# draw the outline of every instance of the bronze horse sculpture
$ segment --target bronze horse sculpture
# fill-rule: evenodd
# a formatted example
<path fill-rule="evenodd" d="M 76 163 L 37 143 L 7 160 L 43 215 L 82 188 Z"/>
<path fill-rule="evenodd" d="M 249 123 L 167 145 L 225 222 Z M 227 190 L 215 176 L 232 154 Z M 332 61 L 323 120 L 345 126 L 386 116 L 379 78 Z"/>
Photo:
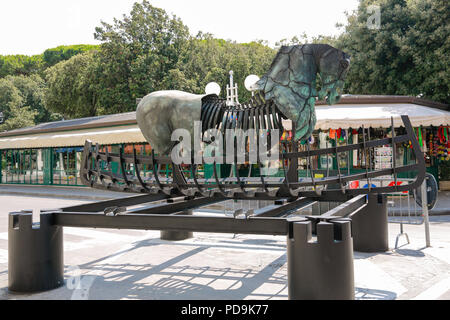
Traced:
<path fill-rule="evenodd" d="M 306 45 L 283 46 L 277 54 L 269 70 L 253 87 L 260 99 L 255 99 L 249 103 L 250 107 L 256 103 L 269 103 L 274 109 L 272 116 L 279 113 L 282 118 L 290 119 L 295 126 L 295 141 L 304 141 L 310 137 L 316 124 L 315 105 L 316 98 L 326 100 L 329 105 L 334 104 L 339 101 L 350 63 L 350 56 L 342 51 L 325 44 L 304 44 Z M 193 137 L 194 129 L 194 122 L 202 120 L 203 124 L 203 130 L 211 128 L 211 117 L 206 124 L 205 105 L 213 101 L 222 112 L 215 120 L 218 128 L 220 123 L 227 120 L 222 116 L 227 114 L 228 106 L 215 95 L 198 95 L 175 90 L 153 92 L 142 99 L 137 108 L 136 118 L 141 131 L 156 153 L 162 155 L 168 155 L 175 144 L 171 139 L 172 132 L 177 129 L 187 129 Z M 317 93 L 316 86 L 319 77 L 321 88 Z M 241 118 L 250 116 L 242 112 L 237 112 Z M 268 108 L 259 108 L 265 110 Z"/>
<path fill-rule="evenodd" d="M 350 57 L 345 53 L 328 45 L 318 44 L 281 47 L 269 70 L 253 87 L 255 95 L 248 103 L 231 106 L 216 95 L 199 95 L 178 91 L 162 91 L 151 93 L 142 100 L 138 106 L 136 115 L 138 124 L 143 134 L 153 148 L 151 155 L 139 154 L 134 147 L 132 155 L 121 152 L 117 154 L 109 153 L 107 149 L 102 152 L 99 145 L 93 146 L 90 141 L 86 141 L 81 176 L 84 184 L 94 187 L 130 192 L 163 193 L 168 196 L 209 197 L 218 197 L 238 199 L 258 197 L 266 199 L 309 197 L 316 198 L 324 194 L 336 195 L 364 195 L 368 193 L 403 192 L 420 186 L 424 178 L 424 161 L 408 116 L 401 116 L 407 134 L 388 138 L 367 142 L 364 130 L 362 143 L 311 150 L 308 143 L 305 148 L 297 148 L 297 142 L 307 142 L 316 125 L 315 106 L 317 99 L 325 99 L 329 105 L 339 101 L 350 63 Z M 378 170 L 366 165 L 366 173 L 343 174 L 338 166 L 338 174 L 317 179 L 314 170 L 319 170 L 312 162 L 313 157 L 334 155 L 357 150 L 363 154 L 370 154 L 376 146 L 394 145 L 406 141 L 412 141 L 416 164 L 400 166 L 394 163 L 393 168 Z M 418 172 L 416 181 L 410 185 L 389 187 L 349 188 L 349 182 L 363 179 L 371 187 L 371 179 L 379 176 L 394 175 L 394 180 L 398 172 Z M 183 140 L 176 141 L 178 130 L 191 132 L 190 138 L 203 138 L 204 145 L 190 153 Z M 208 139 L 210 129 L 217 129 L 213 137 L 226 138 L 226 155 L 221 148 L 211 150 L 214 145 Z M 283 119 L 291 119 L 294 141 L 279 141 L 276 136 L 278 132 L 270 129 L 291 130 L 289 122 Z M 222 177 L 215 164 L 231 164 L 230 177 Z M 201 165 L 212 165 L 212 174 L 200 173 Z M 306 177 L 299 177 L 299 159 L 306 159 L 301 169 L 306 171 Z M 119 174 L 112 171 L 112 162 L 117 162 L 121 169 Z M 237 166 L 248 166 L 247 173 L 242 174 Z M 180 149 L 183 154 L 181 163 L 176 156 Z M 236 139 L 228 139 L 228 133 L 235 134 Z M 160 175 L 163 165 L 167 172 Z M 127 165 L 132 166 L 133 170 L 127 170 Z M 145 170 L 150 171 L 149 175 L 145 175 Z M 250 171 L 255 167 L 255 175 Z M 173 171 L 168 176 L 167 169 Z M 227 149 L 232 142 L 234 147 Z"/>

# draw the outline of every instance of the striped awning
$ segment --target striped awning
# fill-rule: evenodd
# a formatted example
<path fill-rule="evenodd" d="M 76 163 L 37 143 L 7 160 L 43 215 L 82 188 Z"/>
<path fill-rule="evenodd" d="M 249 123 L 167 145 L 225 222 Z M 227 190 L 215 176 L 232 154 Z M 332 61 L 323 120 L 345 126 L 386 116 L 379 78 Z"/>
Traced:
<path fill-rule="evenodd" d="M 417 127 L 422 126 L 426 127 L 433 126 L 450 125 L 450 112 L 442 110 L 414 104 L 342 104 L 338 105 L 326 106 L 322 105 L 316 107 L 317 123 L 315 129 L 319 129 L 323 130 L 345 128 L 360 128 L 363 124 L 366 128 L 370 127 L 377 128 L 387 128 L 391 126 L 391 116 L 394 120 L 394 127 L 402 126 L 401 115 L 408 115 L 413 127 Z"/>
<path fill-rule="evenodd" d="M 126 126 L 121 126 L 106 128 L 100 128 L 80 130 L 56 132 L 6 137 L 0 138 L 0 149 L 12 149 L 35 148 L 60 147 L 67 147 L 84 146 L 86 140 L 90 140 L 94 143 L 98 143 L 102 145 L 107 145 L 127 143 L 142 143 L 146 141 L 137 125 L 130 125 Z"/>

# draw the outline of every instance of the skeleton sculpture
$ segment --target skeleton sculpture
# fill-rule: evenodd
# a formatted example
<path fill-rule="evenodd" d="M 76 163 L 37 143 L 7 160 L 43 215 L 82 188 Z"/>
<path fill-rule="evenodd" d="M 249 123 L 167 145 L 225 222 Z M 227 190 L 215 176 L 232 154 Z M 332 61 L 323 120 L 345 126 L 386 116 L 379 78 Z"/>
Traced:
<path fill-rule="evenodd" d="M 186 129 L 194 136 L 194 122 L 202 120 L 204 130 L 211 128 L 226 128 L 223 122 L 228 121 L 226 115 L 235 112 L 234 122 L 228 124 L 230 128 L 245 127 L 246 119 L 251 115 L 250 111 L 245 113 L 246 109 L 253 109 L 255 115 L 259 115 L 266 120 L 264 125 L 268 125 L 267 117 L 271 114 L 271 125 L 277 128 L 281 123 L 275 119 L 285 118 L 290 119 L 295 125 L 295 141 L 304 140 L 310 137 L 315 126 L 316 120 L 314 105 L 317 97 L 326 100 L 330 105 L 339 101 L 350 62 L 350 56 L 337 49 L 325 44 L 308 44 L 304 45 L 285 46 L 280 49 L 267 73 L 252 88 L 257 91 L 257 98 L 252 100 L 249 104 L 236 107 L 229 107 L 215 95 L 197 95 L 179 91 L 160 91 L 152 93 L 143 98 L 138 106 L 136 116 L 138 124 L 144 136 L 157 154 L 168 155 L 175 144 L 171 140 L 172 132 L 176 129 Z M 318 73 L 321 81 L 321 88 L 319 92 L 315 91 Z M 217 112 L 211 114 L 212 104 L 216 106 Z"/>

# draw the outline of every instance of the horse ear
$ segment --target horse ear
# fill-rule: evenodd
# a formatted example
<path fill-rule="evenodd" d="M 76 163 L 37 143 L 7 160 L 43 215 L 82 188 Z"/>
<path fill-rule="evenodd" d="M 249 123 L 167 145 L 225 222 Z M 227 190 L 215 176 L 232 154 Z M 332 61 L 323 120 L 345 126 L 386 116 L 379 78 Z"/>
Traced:
<path fill-rule="evenodd" d="M 252 87 L 253 90 L 264 91 L 266 86 L 267 80 L 268 80 L 267 76 L 263 76 L 260 80 L 255 83 Z"/>

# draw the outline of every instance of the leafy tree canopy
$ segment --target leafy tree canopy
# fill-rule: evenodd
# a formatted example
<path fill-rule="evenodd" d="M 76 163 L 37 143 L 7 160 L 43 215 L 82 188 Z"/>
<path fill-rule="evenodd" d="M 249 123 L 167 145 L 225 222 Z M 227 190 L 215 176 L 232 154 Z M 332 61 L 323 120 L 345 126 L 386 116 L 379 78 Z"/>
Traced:
<path fill-rule="evenodd" d="M 0 80 L 0 111 L 4 114 L 5 122 L 0 126 L 0 130 L 10 130 L 26 126 L 30 126 L 40 122 L 54 121 L 59 119 L 58 115 L 48 112 L 43 103 L 43 95 L 45 84 L 42 78 L 37 75 L 30 76 L 8 76 Z"/>
<path fill-rule="evenodd" d="M 288 39 L 282 39 L 272 49 L 262 40 L 246 43 L 238 43 L 214 38 L 212 34 L 199 32 L 196 36 L 191 36 L 188 29 L 179 18 L 151 5 L 149 1 L 144 0 L 134 4 L 130 13 L 110 23 L 101 22 L 94 35 L 101 45 L 83 45 L 63 46 L 46 50 L 42 55 L 30 56 L 16 55 L 0 56 L 0 108 L 9 120 L 8 128 L 55 119 L 61 114 L 68 118 L 91 116 L 132 111 L 136 110 L 136 100 L 154 91 L 173 89 L 202 94 L 207 83 L 213 81 L 220 83 L 223 98 L 229 80 L 229 71 L 233 69 L 235 82 L 239 87 L 239 100 L 244 103 L 251 95 L 244 87 L 244 78 L 250 74 L 262 75 L 267 71 L 279 46 L 309 43 L 328 43 L 352 55 L 352 61 L 345 92 L 355 94 L 378 94 L 418 96 L 449 104 L 450 58 L 450 9 L 448 0 L 361 0 L 357 10 L 347 15 L 347 26 L 336 25 L 344 30 L 340 36 L 323 35 L 311 38 L 304 34 Z M 380 8 L 380 28 L 369 29 L 368 23 L 374 13 L 369 7 L 374 5 Z"/>
<path fill-rule="evenodd" d="M 78 54 L 83 53 L 87 51 L 94 50 L 99 50 L 99 45 L 92 45 L 80 44 L 82 45 L 60 46 L 54 48 L 45 50 L 43 54 L 43 59 L 46 68 L 50 67 L 62 61 L 68 60 L 72 57 Z"/>
<path fill-rule="evenodd" d="M 450 14 L 450 5 L 448 0 L 361 0 L 357 11 L 352 14 L 348 15 L 348 23 L 343 34 L 337 39 L 336 46 L 352 55 L 352 62 L 347 81 L 347 91 L 353 94 L 377 94 L 418 96 L 449 104 L 450 82 Z M 379 6 L 381 15 L 379 28 L 369 29 L 367 23 L 373 13 L 368 7 L 372 5 Z"/>
<path fill-rule="evenodd" d="M 47 86 L 45 93 L 45 104 L 48 109 L 54 112 L 62 114 L 66 118 L 71 118 L 95 116 L 99 113 L 98 94 L 98 90 L 96 86 L 95 77 L 96 64 L 95 51 L 90 51 L 75 56 L 66 61 L 63 61 L 50 68 L 45 71 Z"/>
<path fill-rule="evenodd" d="M 244 86 L 244 81 L 247 76 L 251 74 L 255 74 L 261 76 L 268 70 L 272 61 L 276 54 L 276 50 L 264 45 L 262 41 L 240 44 L 233 42 L 220 39 L 215 39 L 209 34 L 199 33 L 195 38 L 191 39 L 178 64 L 175 69 L 171 70 L 171 75 L 165 78 L 164 84 L 167 88 L 183 90 L 200 94 L 204 93 L 204 89 L 206 84 L 213 81 L 219 83 L 222 89 L 221 94 L 224 98 L 226 94 L 226 87 L 229 82 L 229 71 L 233 70 L 234 81 L 238 84 L 240 102 L 246 102 L 252 94 L 246 90 Z M 174 73 L 180 78 L 173 78 Z"/>
<path fill-rule="evenodd" d="M 129 15 L 124 15 L 122 20 L 114 19 L 113 24 L 102 22 L 100 27 L 96 28 L 95 39 L 102 41 L 101 48 L 98 54 L 99 62 L 99 67 L 98 71 L 103 83 L 98 87 L 100 98 L 100 103 L 110 113 L 121 112 L 135 110 L 135 101 L 150 92 L 163 89 L 163 78 L 168 75 L 170 70 L 176 66 L 189 38 L 189 29 L 175 16 L 169 16 L 164 10 L 151 6 L 149 2 L 145 0 L 141 3 L 135 3 Z"/>
<path fill-rule="evenodd" d="M 43 62 L 41 55 L 28 56 L 24 55 L 11 55 L 1 56 L 0 54 L 0 78 L 3 78 L 9 75 L 20 75 L 29 76 L 33 74 L 37 74 L 41 71 Z"/>

